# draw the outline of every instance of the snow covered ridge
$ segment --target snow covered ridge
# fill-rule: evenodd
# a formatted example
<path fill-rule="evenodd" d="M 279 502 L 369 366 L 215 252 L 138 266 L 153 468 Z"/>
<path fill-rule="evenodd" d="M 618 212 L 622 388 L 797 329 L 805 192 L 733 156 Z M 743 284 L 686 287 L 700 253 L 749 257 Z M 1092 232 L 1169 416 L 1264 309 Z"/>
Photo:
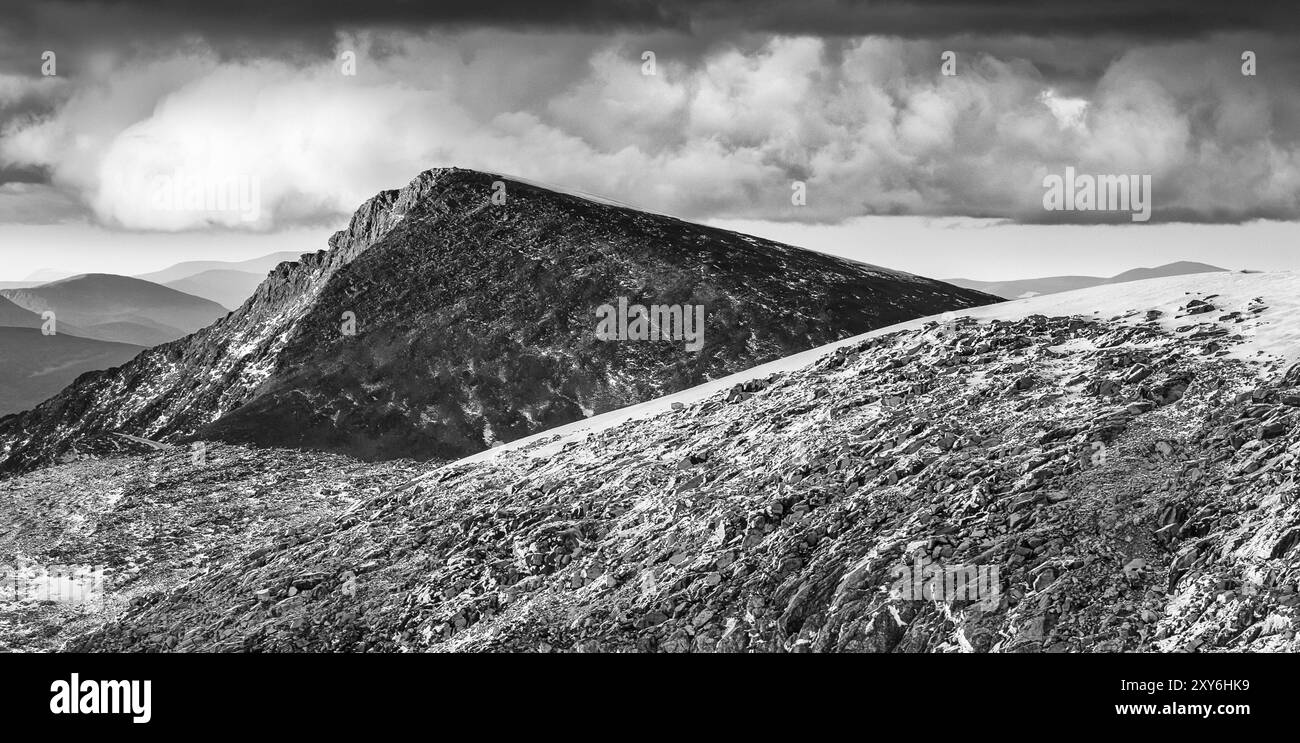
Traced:
<path fill-rule="evenodd" d="M 941 321 L 909 323 L 821 349 L 781 373 L 751 372 L 742 384 L 640 417 L 626 415 L 593 433 L 495 450 L 358 499 L 341 515 L 276 531 L 276 537 L 224 558 L 175 588 L 143 595 L 125 614 L 69 643 L 72 650 L 434 651 L 1009 652 L 1300 651 L 1300 505 L 1300 365 L 1293 365 L 1294 276 L 1244 276 L 1125 287 L 1125 294 L 1043 298 L 1058 310 L 1044 315 L 1034 301 L 1012 303 Z M 988 602 L 896 591 L 898 567 L 928 563 L 981 572 L 999 581 Z"/>
<path fill-rule="evenodd" d="M 1289 271 L 1260 273 L 1221 272 L 1192 274 L 1108 285 L 1012 301 L 922 318 L 885 327 L 794 355 L 670 395 L 583 420 L 490 449 L 446 466 L 490 458 L 506 450 L 525 448 L 537 456 L 547 456 L 567 444 L 632 419 L 641 418 L 699 402 L 721 392 L 775 374 L 804 369 L 836 350 L 873 338 L 962 317 L 983 321 L 1021 319 L 1030 315 L 1075 316 L 1134 324 L 1153 322 L 1172 333 L 1189 326 L 1212 325 L 1242 336 L 1240 340 L 1224 346 L 1229 356 L 1259 363 L 1268 370 L 1300 360 L 1300 274 Z M 1185 307 L 1192 300 L 1206 301 L 1213 310 L 1189 315 Z"/>
<path fill-rule="evenodd" d="M 1009 319 L 1036 314 L 1052 316 L 1075 315 L 1105 319 L 1116 317 L 1129 325 L 1145 322 L 1149 311 L 1159 311 L 1155 321 L 1163 328 L 1176 332 L 1181 328 L 1203 324 L 1221 327 L 1243 336 L 1243 340 L 1232 344 L 1228 349 L 1234 357 L 1271 365 L 1286 364 L 1300 358 L 1300 274 L 1291 271 L 1258 273 L 1232 272 L 1201 273 L 1101 286 L 997 304 L 958 313 L 980 319 Z M 1204 300 L 1214 309 L 1189 311 L 1185 308 L 1190 300 Z"/>

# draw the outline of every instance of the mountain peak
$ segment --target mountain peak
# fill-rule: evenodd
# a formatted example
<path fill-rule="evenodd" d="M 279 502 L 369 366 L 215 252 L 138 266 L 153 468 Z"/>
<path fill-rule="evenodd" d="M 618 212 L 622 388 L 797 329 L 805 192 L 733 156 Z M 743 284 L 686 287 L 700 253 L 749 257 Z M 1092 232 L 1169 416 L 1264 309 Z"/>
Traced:
<path fill-rule="evenodd" d="M 29 416 L 0 422 L 1 467 L 26 468 L 57 458 L 84 436 L 112 432 L 175 442 L 194 438 L 345 452 L 365 459 L 451 459 L 611 409 L 633 404 L 893 322 L 994 301 L 992 297 L 923 278 L 884 271 L 843 259 L 473 170 L 436 167 L 367 200 L 329 241 L 330 248 L 277 266 L 242 307 L 193 335 L 145 353 L 122 368 L 82 380 Z M 620 332 L 605 338 L 597 328 L 600 308 L 666 307 L 667 339 Z M 700 318 L 695 347 L 683 342 L 686 315 Z M 507 183 L 504 202 L 493 199 L 497 180 Z"/>
<path fill-rule="evenodd" d="M 423 171 L 401 188 L 384 190 L 367 200 L 355 211 L 346 228 L 335 233 L 329 240 L 330 249 L 338 252 L 344 261 L 349 260 L 381 238 L 422 202 L 426 200 L 441 187 L 445 188 L 457 182 L 466 183 L 487 178 L 487 174 L 451 167 L 440 167 Z"/>

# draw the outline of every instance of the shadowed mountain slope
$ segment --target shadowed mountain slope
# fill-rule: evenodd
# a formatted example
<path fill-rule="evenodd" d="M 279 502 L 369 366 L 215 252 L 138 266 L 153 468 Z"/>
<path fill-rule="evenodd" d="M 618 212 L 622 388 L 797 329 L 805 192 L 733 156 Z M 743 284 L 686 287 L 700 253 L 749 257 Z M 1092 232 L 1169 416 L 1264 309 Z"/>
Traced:
<path fill-rule="evenodd" d="M 29 414 L 0 421 L 0 468 L 23 469 L 49 463 L 84 435 L 112 431 L 177 442 L 191 436 L 227 441 L 338 451 L 366 458 L 452 459 L 545 429 L 714 379 L 754 365 L 908 318 L 992 302 L 992 296 L 735 233 L 615 206 L 471 171 L 444 169 L 425 172 L 400 191 L 386 191 L 367 202 L 324 251 L 276 268 L 248 302 L 229 316 L 187 338 L 154 349 L 120 370 L 84 380 Z M 704 305 L 703 348 L 689 352 L 682 341 L 600 341 L 595 334 L 598 307 L 622 298 L 646 304 Z M 491 203 L 496 180 L 507 184 L 505 204 Z"/>

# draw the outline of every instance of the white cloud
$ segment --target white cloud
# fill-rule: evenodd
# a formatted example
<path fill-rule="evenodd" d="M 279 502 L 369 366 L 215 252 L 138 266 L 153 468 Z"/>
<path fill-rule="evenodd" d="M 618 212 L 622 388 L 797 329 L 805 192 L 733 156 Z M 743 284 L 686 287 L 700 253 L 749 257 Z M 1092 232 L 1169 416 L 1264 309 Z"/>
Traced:
<path fill-rule="evenodd" d="M 1059 95 L 1056 90 L 1049 88 L 1039 94 L 1039 100 L 1050 110 L 1060 126 L 1067 129 L 1081 129 L 1084 125 L 1084 118 L 1088 105 L 1088 100 L 1081 98 L 1074 98 Z"/>
<path fill-rule="evenodd" d="M 641 75 L 641 43 L 633 38 L 476 32 L 460 35 L 340 37 L 337 51 L 356 50 L 359 74 L 345 77 L 334 64 L 279 60 L 226 61 L 200 49 L 141 61 L 109 60 L 75 86 L 49 118 L 19 122 L 0 136 L 0 164 L 48 167 L 55 185 L 82 202 L 106 225 L 145 230 L 267 229 L 337 219 L 379 190 L 403 184 L 423 168 L 450 165 L 500 171 L 602 194 L 640 206 L 694 218 L 759 218 L 833 222 L 863 214 L 990 215 L 1041 220 L 1041 174 L 1071 165 L 1092 173 L 1152 173 L 1156 184 L 1156 218 L 1167 207 L 1188 215 L 1269 212 L 1296 217 L 1300 178 L 1295 83 L 1243 79 L 1221 40 L 1135 49 L 1110 62 L 1093 87 L 1058 93 L 1033 60 L 962 54 L 957 77 L 939 76 L 940 42 L 871 38 L 847 42 L 832 51 L 822 39 L 777 37 L 682 58 L 660 49 L 657 76 Z M 256 181 L 260 200 L 255 220 L 244 211 L 161 209 L 151 191 L 159 178 L 180 175 L 216 182 Z M 788 188 L 793 179 L 808 181 L 808 206 L 791 207 Z"/>

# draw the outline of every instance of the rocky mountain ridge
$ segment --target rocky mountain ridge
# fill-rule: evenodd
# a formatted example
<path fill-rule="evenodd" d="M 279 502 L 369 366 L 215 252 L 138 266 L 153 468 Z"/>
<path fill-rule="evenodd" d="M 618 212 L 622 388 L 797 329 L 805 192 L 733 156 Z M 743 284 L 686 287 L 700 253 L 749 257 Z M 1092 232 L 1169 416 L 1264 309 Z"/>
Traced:
<path fill-rule="evenodd" d="M 386 191 L 366 202 L 323 251 L 277 267 L 243 307 L 187 338 L 152 349 L 120 368 L 88 375 L 34 410 L 0 420 L 0 471 L 21 471 L 80 456 L 79 441 L 114 432 L 176 443 L 192 438 L 343 452 L 370 459 L 404 458 L 449 460 L 551 427 L 701 383 L 769 360 L 912 317 L 991 302 L 987 295 L 771 242 L 558 193 L 471 170 L 439 169 L 425 172 L 401 190 Z M 697 355 L 667 343 L 603 343 L 594 337 L 594 307 L 619 299 L 707 306 L 706 346 Z M 504 204 L 491 202 L 497 182 L 507 185 Z"/>
<path fill-rule="evenodd" d="M 270 526 L 244 549 L 190 562 L 155 587 L 134 587 L 124 612 L 68 643 L 74 650 L 383 651 L 858 651 L 1003 652 L 1299 650 L 1297 463 L 1300 453 L 1300 306 L 1295 275 L 1225 276 L 1152 282 L 999 305 L 893 327 L 843 342 L 826 354 L 654 412 L 567 434 L 545 434 L 357 496 L 341 514 Z M 902 599 L 895 590 L 899 568 L 919 561 L 997 568 L 995 601 Z M 115 467 L 175 467 L 163 494 L 189 488 L 203 470 L 176 451 L 112 460 Z M 216 462 L 284 455 L 218 446 Z M 83 462 L 23 477 L 74 479 Z M 50 542 L 21 536 L 29 554 Z M 98 544 L 93 531 L 64 545 Z"/>

